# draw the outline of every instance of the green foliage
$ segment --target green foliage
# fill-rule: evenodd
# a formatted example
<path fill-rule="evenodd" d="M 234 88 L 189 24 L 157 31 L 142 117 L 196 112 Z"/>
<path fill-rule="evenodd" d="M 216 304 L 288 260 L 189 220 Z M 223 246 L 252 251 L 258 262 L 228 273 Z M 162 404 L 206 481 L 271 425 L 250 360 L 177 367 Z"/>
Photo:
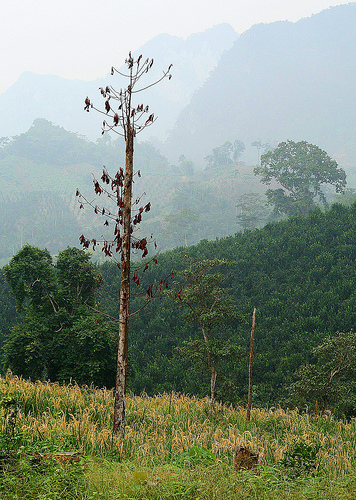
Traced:
<path fill-rule="evenodd" d="M 297 372 L 298 380 L 291 388 L 292 394 L 292 401 L 296 404 L 306 404 L 312 407 L 316 405 L 316 411 L 321 411 L 330 410 L 338 416 L 354 416 L 356 412 L 356 335 L 353 331 L 345 333 L 340 333 L 326 339 L 318 346 L 313 349 L 313 355 L 318 359 L 317 364 L 313 365 L 308 364 L 301 367 Z"/>
<path fill-rule="evenodd" d="M 115 382 L 115 372 L 117 341 L 117 333 L 113 324 L 108 322 L 99 311 L 97 314 L 82 314 L 73 321 L 72 327 L 59 336 L 54 341 L 54 352 L 61 353 L 56 361 L 59 370 L 53 379 L 69 381 L 71 379 L 75 380 L 78 384 L 94 384 L 100 387 L 106 386 L 113 387 Z"/>
<path fill-rule="evenodd" d="M 296 381 L 295 373 L 299 367 L 314 360 L 311 349 L 339 330 L 350 331 L 356 323 L 356 311 L 354 306 L 356 298 L 356 249 L 354 235 L 356 220 L 356 206 L 348 207 L 336 204 L 323 214 L 318 208 L 305 217 L 296 217 L 268 225 L 257 231 L 246 231 L 231 237 L 209 242 L 204 241 L 188 250 L 192 260 L 217 259 L 235 260 L 235 266 L 218 269 L 224 277 L 229 276 L 223 287 L 227 296 L 238 304 L 239 312 L 249 318 L 254 306 L 258 309 L 254 357 L 254 393 L 253 404 L 257 406 L 283 404 L 290 395 L 289 386 Z M 206 374 L 192 370 L 190 361 L 175 355 L 175 349 L 184 343 L 202 337 L 198 325 L 187 321 L 179 302 L 171 302 L 164 297 L 147 305 L 141 316 L 133 316 L 130 334 L 132 345 L 132 357 L 136 370 L 136 377 L 129 380 L 129 386 L 136 394 L 144 390 L 149 394 L 173 390 L 199 395 L 210 394 Z M 182 256 L 186 250 L 181 248 L 158 255 L 158 266 L 152 266 L 143 274 L 142 289 L 143 293 L 153 281 L 169 274 L 174 269 L 183 271 L 186 265 Z M 221 332 L 221 338 L 242 346 L 248 351 L 250 339 L 250 324 L 240 323 L 233 328 Z M 235 399 L 244 403 L 247 394 L 248 358 L 234 373 Z M 115 267 L 109 265 L 104 277 L 108 287 L 115 287 Z M 226 380 L 218 377 L 216 391 L 221 393 Z M 132 305 L 133 310 L 146 301 L 136 298 Z M 107 301 L 109 309 L 115 314 L 114 304 Z"/>
<path fill-rule="evenodd" d="M 181 281 L 179 291 L 176 292 L 179 300 L 186 309 L 186 315 L 187 319 L 198 322 L 204 329 L 208 336 L 211 330 L 219 326 L 228 319 L 238 319 L 238 315 L 233 300 L 225 296 L 222 286 L 223 282 L 226 281 L 226 276 L 218 272 L 210 272 L 222 266 L 228 265 L 232 266 L 234 264 L 225 259 L 206 259 L 199 261 L 195 261 L 186 256 L 188 266 L 185 270 L 181 272 Z"/>
<path fill-rule="evenodd" d="M 195 378 L 197 373 L 204 374 L 207 370 L 214 373 L 218 376 L 219 383 L 216 389 L 214 384 L 213 390 L 214 398 L 223 403 L 230 404 L 238 404 L 238 399 L 236 396 L 236 374 L 242 361 L 247 358 L 247 350 L 240 345 L 232 342 L 230 338 L 226 338 L 233 333 L 225 330 L 223 337 L 210 337 L 208 343 L 203 339 L 197 339 L 184 341 L 176 350 L 180 357 L 188 361 L 190 366 L 188 373 L 190 377 Z"/>
<path fill-rule="evenodd" d="M 184 342 L 178 352 L 194 363 L 196 370 L 200 371 L 204 365 L 211 374 L 211 399 L 214 400 L 215 394 L 215 384 L 220 364 L 229 359 L 235 360 L 241 353 L 240 347 L 222 337 L 226 321 L 235 322 L 241 319 L 237 313 L 233 300 L 225 296 L 222 284 L 227 278 L 218 272 L 211 272 L 222 266 L 234 264 L 224 259 L 209 259 L 194 261 L 185 255 L 188 267 L 179 273 L 181 280 L 178 290 L 171 290 L 166 294 L 177 300 L 185 309 L 185 318 L 199 325 L 203 338 Z"/>
<path fill-rule="evenodd" d="M 29 304 L 30 307 L 37 310 L 42 310 L 48 302 L 55 289 L 54 276 L 54 270 L 52 262 L 52 258 L 47 249 L 42 250 L 26 244 L 11 260 L 9 264 L 5 269 L 5 277 L 7 282 L 10 286 L 16 301 L 17 312 L 22 312 L 25 304 Z"/>
<path fill-rule="evenodd" d="M 26 378 L 38 379 L 43 380 L 53 377 L 56 370 L 53 361 L 53 354 L 52 343 L 53 333 L 58 329 L 58 324 L 52 316 L 37 315 L 29 312 L 24 318 L 22 323 L 15 326 L 5 342 L 4 351 L 4 367 L 6 371 L 9 367 L 15 374 L 21 375 Z"/>
<path fill-rule="evenodd" d="M 316 470 L 318 466 L 318 454 L 321 447 L 321 444 L 308 444 L 301 440 L 295 442 L 285 453 L 283 459 L 279 462 L 288 472 L 289 476 L 295 478 L 309 473 Z"/>
<path fill-rule="evenodd" d="M 90 261 L 90 255 L 76 248 L 69 248 L 60 252 L 56 261 L 57 279 L 60 290 L 60 299 L 69 313 L 73 315 L 77 306 L 83 303 L 93 306 L 95 297 L 94 293 L 99 285 L 98 277 L 94 270 L 93 266 Z"/>
<path fill-rule="evenodd" d="M 209 465 L 215 462 L 216 458 L 213 453 L 209 450 L 203 447 L 197 446 L 193 446 L 188 452 L 184 452 L 177 457 L 176 461 L 177 465 L 181 465 L 190 466 L 198 464 L 202 464 Z"/>
<path fill-rule="evenodd" d="M 60 466 L 57 461 L 52 458 L 37 464 L 30 452 L 23 457 L 17 456 L 11 461 L 7 460 L 7 465 L 2 472 L 0 480 L 0 495 L 2 500 L 11 500 L 15 499 L 28 500 L 61 500 L 64 498 L 70 500 L 82 500 L 95 497 L 88 497 L 86 493 L 85 471 L 84 467 L 78 465 L 66 467 Z"/>
<path fill-rule="evenodd" d="M 178 353 L 189 359 L 193 363 L 195 364 L 195 369 L 200 372 L 206 363 L 207 353 L 209 352 L 212 361 L 215 365 L 219 365 L 219 361 L 222 359 L 236 359 L 241 358 L 242 354 L 246 354 L 241 347 L 232 343 L 230 339 L 226 340 L 219 338 L 211 338 L 209 341 L 209 345 L 202 339 L 198 339 L 186 341 L 177 349 Z"/>
<path fill-rule="evenodd" d="M 261 166 L 254 169 L 255 175 L 261 175 L 263 183 L 269 185 L 274 180 L 283 187 L 275 189 L 268 189 L 266 193 L 268 201 L 274 208 L 275 214 L 285 214 L 289 216 L 297 214 L 307 215 L 316 205 L 316 200 L 326 205 L 326 198 L 321 188 L 322 184 L 333 185 L 337 193 L 342 193 L 346 185 L 346 175 L 343 169 L 339 168 L 336 162 L 329 157 L 326 152 L 316 146 L 303 141 L 297 143 L 290 141 L 280 143 L 273 151 L 268 152 L 261 156 Z"/>
<path fill-rule="evenodd" d="M 313 378 L 326 381 L 320 368 L 324 362 L 311 350 L 337 331 L 351 332 L 356 323 L 356 249 L 355 242 L 356 206 L 347 207 L 337 203 L 325 212 L 315 209 L 305 217 L 296 216 L 277 223 L 270 223 L 262 229 L 240 233 L 235 236 L 214 241 L 204 241 L 188 250 L 192 260 L 217 259 L 235 260 L 233 267 L 222 266 L 218 271 L 225 277 L 230 276 L 223 284 L 224 294 L 238 304 L 240 314 L 249 317 L 255 305 L 258 310 L 254 359 L 254 391 L 253 404 L 257 406 L 285 404 L 290 395 L 289 386 L 299 379 L 295 374 L 301 366 L 314 363 Z M 187 342 L 202 338 L 199 325 L 187 320 L 179 303 L 163 295 L 148 304 L 144 293 L 152 283 L 171 274 L 172 268 L 182 272 L 187 265 L 182 257 L 186 249 L 181 248 L 158 255 L 158 265 L 149 265 L 138 286 L 133 289 L 132 312 L 143 307 L 138 314 L 132 316 L 129 354 L 131 369 L 127 387 L 136 394 L 146 391 L 149 395 L 171 390 L 203 396 L 209 394 L 210 388 L 207 371 L 196 371 L 189 359 L 178 355 L 176 349 Z M 247 358 L 236 370 L 228 359 L 221 365 L 216 387 L 218 401 L 229 390 L 229 400 L 238 403 L 246 403 L 248 372 Z M 39 331 L 35 317 L 27 329 L 34 332 L 33 342 L 24 349 L 21 331 L 18 331 L 18 342 L 8 340 L 9 347 L 14 342 L 12 350 L 20 356 L 41 359 L 47 352 L 36 350 L 38 339 L 47 338 L 46 327 L 52 333 L 60 328 L 58 316 L 51 312 L 51 323 L 42 323 L 43 332 Z M 118 269 L 114 264 L 107 263 L 99 267 L 105 286 L 100 289 L 101 305 L 110 315 L 117 317 L 119 301 L 110 294 L 118 289 L 119 280 Z M 238 323 L 232 328 L 228 321 L 219 338 L 241 346 L 248 351 L 250 338 L 250 324 Z M 19 318 L 14 311 L 14 298 L 8 295 L 8 284 L 3 282 L 0 291 L 1 304 L 6 304 L 0 319 L 5 336 Z M 349 417 L 354 414 L 353 393 L 346 384 L 348 378 L 335 375 L 331 385 L 339 388 L 335 398 L 344 393 L 351 403 L 345 407 L 339 412 Z M 314 410 L 317 398 L 320 411 L 323 406 L 322 399 L 315 392 L 298 403 L 302 409 L 305 403 Z M 329 402 L 329 408 L 338 415 L 338 410 Z M 93 313 L 92 323 L 96 324 L 97 314 Z M 63 307 L 62 313 L 70 317 Z"/>
<path fill-rule="evenodd" d="M 114 326 L 104 318 L 99 312 L 95 313 L 95 293 L 99 285 L 98 273 L 90 260 L 89 254 L 75 248 L 69 248 L 59 253 L 55 265 L 48 251 L 26 245 L 13 258 L 5 270 L 5 276 L 15 297 L 18 311 L 27 311 L 22 322 L 14 327 L 6 340 L 4 349 L 5 369 L 9 368 L 16 374 L 32 379 L 68 381 L 72 378 L 83 384 L 113 385 L 113 376 L 115 364 L 116 334 Z"/>

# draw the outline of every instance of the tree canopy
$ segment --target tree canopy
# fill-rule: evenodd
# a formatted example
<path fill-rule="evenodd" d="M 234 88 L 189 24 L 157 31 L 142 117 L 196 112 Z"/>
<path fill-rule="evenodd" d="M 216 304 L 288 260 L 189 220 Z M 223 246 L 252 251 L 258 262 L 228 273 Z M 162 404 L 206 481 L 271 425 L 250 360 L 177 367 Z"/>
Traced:
<path fill-rule="evenodd" d="M 304 365 L 297 372 L 298 379 L 296 383 L 291 386 L 292 402 L 295 404 L 306 404 L 312 407 L 315 406 L 315 411 L 321 411 L 330 410 L 341 416 L 355 416 L 356 407 L 356 333 L 352 331 L 348 332 L 341 332 L 327 338 L 319 345 L 312 350 L 314 356 L 318 358 L 317 363 Z"/>
<path fill-rule="evenodd" d="M 337 193 L 342 193 L 346 185 L 346 175 L 344 170 L 322 150 L 318 147 L 305 141 L 295 142 L 290 140 L 282 142 L 272 151 L 267 152 L 261 156 L 261 165 L 254 169 L 254 174 L 262 176 L 261 182 L 268 185 L 273 181 L 281 186 L 274 189 L 269 188 L 266 193 L 269 204 L 273 205 L 275 213 L 290 216 L 298 214 L 306 215 L 315 207 L 317 201 L 327 206 L 327 201 L 322 188 L 323 184 L 334 186 Z"/>
<path fill-rule="evenodd" d="M 9 264 L 5 267 L 5 276 L 6 280 L 10 286 L 16 301 L 16 307 L 18 312 L 22 312 L 25 306 L 29 306 L 32 310 L 42 311 L 46 308 L 50 307 L 50 300 L 55 290 L 54 275 L 54 270 L 51 256 L 48 250 L 30 246 L 26 244 L 11 260 Z"/>
<path fill-rule="evenodd" d="M 177 351 L 185 356 L 195 364 L 198 370 L 205 366 L 211 374 L 210 388 L 211 400 L 215 399 L 215 386 L 220 364 L 222 360 L 231 358 L 237 360 L 241 355 L 241 347 L 232 343 L 229 339 L 223 338 L 223 331 L 226 335 L 226 322 L 235 320 L 235 322 L 240 320 L 234 301 L 226 295 L 222 286 L 227 278 L 217 270 L 223 266 L 234 265 L 226 259 L 215 259 L 193 260 L 186 255 L 187 268 L 177 274 L 181 277 L 180 285 L 177 291 L 171 290 L 168 295 L 173 296 L 185 308 L 185 318 L 194 323 L 198 323 L 203 338 L 186 341 Z"/>
<path fill-rule="evenodd" d="M 235 140 L 234 143 L 227 141 L 222 145 L 213 149 L 212 154 L 207 156 L 204 158 L 207 163 L 209 168 L 215 168 L 221 166 L 226 166 L 234 162 L 237 163 L 240 157 L 245 150 L 245 144 L 239 140 Z"/>
<path fill-rule="evenodd" d="M 257 309 L 256 339 L 254 353 L 253 406 L 287 405 L 286 401 L 290 394 L 289 386 L 297 380 L 296 371 L 303 365 L 317 363 L 318 369 L 324 365 L 324 360 L 311 350 L 339 331 L 350 332 L 356 324 L 356 246 L 355 241 L 356 205 L 346 206 L 335 204 L 328 210 L 315 209 L 306 216 L 297 216 L 275 223 L 269 223 L 262 229 L 238 233 L 233 236 L 212 241 L 204 240 L 188 249 L 192 260 L 217 259 L 235 260 L 235 266 L 218 268 L 221 274 L 230 276 L 223 284 L 226 295 L 236 303 L 241 314 L 249 318 L 255 305 Z M 205 365 L 195 358 L 193 362 L 185 356 L 179 356 L 177 352 L 186 342 L 202 340 L 201 330 L 198 323 L 186 320 L 181 303 L 166 297 L 147 302 L 146 291 L 151 284 L 172 271 L 184 271 L 187 266 L 182 256 L 187 250 L 183 247 L 158 255 L 156 265 L 149 263 L 134 294 L 132 308 L 139 313 L 132 316 L 132 328 L 130 334 L 128 388 L 137 395 L 143 391 L 151 395 L 173 390 L 203 397 L 210 394 L 210 377 Z M 101 323 L 101 317 L 93 312 L 86 321 L 77 308 L 73 321 L 74 334 L 64 326 L 60 332 L 53 333 L 61 327 L 52 307 L 44 295 L 43 299 L 55 325 L 34 321 L 25 333 L 38 329 L 33 345 L 26 339 L 27 353 L 20 339 L 18 351 L 14 343 L 13 352 L 29 356 L 42 336 L 51 350 L 51 336 L 72 347 L 73 339 L 83 339 L 80 349 L 76 347 L 71 354 L 71 359 L 78 359 L 78 368 L 87 369 L 81 362 L 88 341 L 88 352 L 98 343 L 98 352 L 90 368 L 93 375 L 95 359 L 108 359 L 99 348 L 107 337 L 106 322 Z M 229 360 L 221 360 L 216 386 L 216 399 L 223 395 L 235 403 L 246 404 L 248 373 L 248 351 L 250 339 L 250 323 L 241 323 L 232 326 L 227 322 L 228 328 L 216 329 L 222 340 L 243 346 L 246 352 L 245 361 L 234 370 Z M 98 268 L 104 284 L 100 289 L 100 303 L 111 316 L 117 317 L 119 303 L 112 299 L 112 291 L 118 288 L 120 280 L 119 271 L 115 264 L 107 262 Z M 1 309 L 0 326 L 4 336 L 20 317 L 14 317 L 14 300 L 6 299 L 8 284 L 1 281 L 0 301 Z M 77 328 L 76 317 L 81 325 L 93 325 L 89 340 L 84 338 L 84 329 Z M 332 384 L 347 383 L 346 370 L 344 379 L 334 376 Z M 232 380 L 229 394 L 224 373 L 231 374 Z M 314 407 L 316 399 L 313 395 L 303 400 Z M 341 411 L 349 416 L 356 411 L 346 407 Z M 71 321 L 63 305 L 60 312 Z M 24 376 L 39 377 L 27 371 Z M 322 409 L 322 399 L 318 397 L 318 406 Z M 91 381 L 98 384 L 97 374 Z M 332 400 L 327 406 L 334 411 Z M 57 292 L 54 297 L 61 306 Z M 195 369 L 200 362 L 201 372 Z M 67 374 L 73 376 L 68 365 Z M 200 341 L 201 352 L 206 352 Z M 29 307 L 24 302 L 24 312 Z M 15 337 L 9 336 L 7 344 Z M 88 371 L 86 380 L 91 379 Z"/>
<path fill-rule="evenodd" d="M 5 269 L 5 277 L 16 300 L 17 310 L 26 312 L 22 322 L 16 325 L 6 340 L 4 351 L 5 369 L 9 368 L 16 374 L 35 379 L 68 381 L 73 378 L 79 383 L 113 386 L 114 379 L 116 332 L 114 326 L 99 313 L 95 312 L 95 292 L 98 288 L 100 279 L 94 265 L 90 263 L 90 255 L 76 248 L 68 248 L 60 252 L 55 263 L 47 250 L 25 245 L 12 259 Z"/>

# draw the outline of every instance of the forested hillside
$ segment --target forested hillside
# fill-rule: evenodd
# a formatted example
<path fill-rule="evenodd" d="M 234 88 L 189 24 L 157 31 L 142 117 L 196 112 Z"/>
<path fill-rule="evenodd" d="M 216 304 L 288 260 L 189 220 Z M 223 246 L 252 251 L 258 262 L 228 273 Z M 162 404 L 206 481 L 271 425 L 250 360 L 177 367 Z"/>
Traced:
<path fill-rule="evenodd" d="M 234 262 L 234 266 L 220 270 L 229 276 L 224 285 L 227 295 L 234 299 L 238 310 L 245 318 L 241 324 L 232 323 L 231 340 L 242 346 L 245 353 L 241 357 L 238 371 L 231 371 L 231 365 L 222 366 L 217 383 L 217 397 L 227 397 L 236 402 L 245 400 L 247 391 L 247 365 L 252 309 L 257 307 L 257 320 L 255 338 L 254 383 L 254 404 L 273 405 L 284 402 L 298 366 L 312 360 L 311 349 L 327 336 L 340 331 L 353 330 L 356 319 L 356 246 L 354 237 L 356 225 L 356 204 L 348 208 L 337 203 L 326 212 L 316 209 L 306 217 L 297 216 L 277 223 L 271 223 L 259 230 L 249 231 L 210 242 L 206 240 L 188 248 L 179 248 L 159 255 L 157 265 L 151 263 L 148 270 L 142 274 L 139 287 L 133 286 L 132 312 L 147 304 L 146 291 L 153 282 L 160 280 L 185 266 L 183 255 L 186 251 L 192 259 L 223 258 Z M 199 338 L 199 330 L 185 320 L 179 304 L 163 294 L 133 316 L 130 326 L 129 354 L 130 366 L 129 388 L 137 394 L 144 390 L 149 394 L 173 390 L 202 395 L 209 394 L 209 375 L 205 372 L 199 373 L 176 352 L 184 340 Z M 116 266 L 107 262 L 99 268 L 104 285 L 97 296 L 100 307 L 117 318 L 119 300 L 111 294 L 118 291 L 118 274 Z M 8 309 L 13 309 L 6 286 L 1 282 L 1 299 Z M 3 336 L 8 335 L 8 326 L 16 319 L 13 312 L 1 325 Z M 173 288 L 178 276 L 176 272 L 169 286 Z"/>
<path fill-rule="evenodd" d="M 3 138 L 0 142 L 0 200 L 2 208 L 0 216 L 0 265 L 5 265 L 24 243 L 48 248 L 53 255 L 65 248 L 79 244 L 79 237 L 83 232 L 88 237 L 100 236 L 105 230 L 103 219 L 94 217 L 91 210 L 80 210 L 74 195 L 78 187 L 87 198 L 93 197 L 93 176 L 100 178 L 104 164 L 112 172 L 116 172 L 124 163 L 125 146 L 122 138 L 112 139 L 106 135 L 95 143 L 52 124 L 44 119 L 37 119 L 27 132 L 13 138 Z M 204 238 L 210 239 L 230 235 L 240 229 L 236 205 L 240 197 L 247 192 L 264 193 L 258 179 L 253 174 L 252 167 L 242 165 L 235 162 L 223 166 L 223 170 L 211 169 L 203 172 L 197 170 L 189 158 L 182 157 L 176 165 L 170 165 L 167 159 L 150 142 L 137 142 L 135 146 L 135 170 L 140 170 L 143 175 L 135 180 L 134 195 L 150 201 L 152 208 L 142 226 L 142 231 L 148 235 L 153 234 L 162 251 L 181 245 L 192 245 Z M 257 225 L 262 224 L 268 217 L 269 212 L 262 197 L 259 202 L 262 213 Z"/>
<path fill-rule="evenodd" d="M 263 404 L 276 404 L 287 395 L 286 389 L 292 380 L 298 366 L 310 359 L 310 349 L 328 335 L 353 329 L 356 321 L 355 290 L 356 248 L 354 238 L 356 223 L 356 205 L 349 208 L 336 204 L 326 213 L 316 210 L 307 217 L 298 217 L 268 225 L 260 230 L 242 233 L 214 242 L 202 242 L 188 251 L 192 258 L 200 259 L 216 257 L 229 259 L 237 262 L 232 271 L 227 268 L 230 277 L 226 284 L 229 295 L 237 301 L 239 311 L 246 317 L 246 323 L 238 325 L 232 340 L 242 343 L 248 351 L 251 315 L 253 308 L 257 306 L 257 323 L 255 343 L 255 398 Z M 181 370 L 181 359 L 173 355 L 171 350 L 187 338 L 199 334 L 182 320 L 182 316 L 177 304 L 164 302 L 154 314 L 133 321 L 131 332 L 132 358 L 138 368 L 136 379 L 132 383 L 136 391 L 145 388 L 151 392 L 164 389 L 168 390 L 171 384 L 177 389 L 200 394 L 207 391 L 208 381 Z M 159 264 L 146 282 L 153 278 L 166 275 L 170 269 L 182 267 L 181 250 L 176 250 L 160 256 Z M 244 397 L 247 390 L 247 357 L 243 360 L 236 383 L 239 397 Z"/>

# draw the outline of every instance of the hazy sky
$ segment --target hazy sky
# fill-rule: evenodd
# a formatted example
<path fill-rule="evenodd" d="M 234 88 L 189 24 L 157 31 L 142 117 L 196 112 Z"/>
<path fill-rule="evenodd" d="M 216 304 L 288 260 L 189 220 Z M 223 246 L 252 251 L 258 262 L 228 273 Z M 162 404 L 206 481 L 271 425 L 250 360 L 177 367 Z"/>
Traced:
<path fill-rule="evenodd" d="M 349 3 L 341 1 L 325 0 L 124 0 L 0 0 L 0 94 L 13 84 L 24 70 L 42 74 L 55 74 L 65 78 L 89 80 L 106 75 L 112 65 L 121 66 L 129 50 L 135 50 L 160 33 L 166 33 L 184 38 L 193 33 L 197 33 L 217 24 L 227 22 L 240 34 L 253 25 L 262 22 L 267 23 L 279 20 L 296 21 L 303 17 L 307 17 L 331 6 Z M 143 56 L 154 57 L 154 53 Z"/>

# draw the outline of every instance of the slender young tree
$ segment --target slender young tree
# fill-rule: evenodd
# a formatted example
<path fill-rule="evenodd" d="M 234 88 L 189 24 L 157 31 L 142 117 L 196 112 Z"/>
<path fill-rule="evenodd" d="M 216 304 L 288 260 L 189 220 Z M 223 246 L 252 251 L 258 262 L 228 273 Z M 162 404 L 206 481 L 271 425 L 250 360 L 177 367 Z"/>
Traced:
<path fill-rule="evenodd" d="M 215 388 L 220 362 L 224 359 L 236 359 L 242 356 L 242 349 L 237 345 L 221 337 L 224 325 L 228 321 L 240 322 L 242 318 L 237 312 L 235 302 L 225 295 L 225 291 L 222 286 L 227 277 L 218 272 L 211 272 L 222 266 L 234 264 L 225 259 L 207 259 L 199 261 L 194 261 L 187 256 L 188 266 L 181 274 L 182 281 L 177 290 L 170 290 L 167 294 L 180 302 L 180 307 L 184 306 L 186 313 L 185 318 L 199 325 L 203 337 L 202 341 L 197 339 L 186 342 L 177 351 L 198 365 L 202 362 L 210 373 L 210 385 L 211 401 L 215 400 Z"/>
<path fill-rule="evenodd" d="M 147 238 L 135 239 L 133 235 L 134 227 L 141 222 L 142 213 L 150 211 L 150 204 L 140 208 L 132 217 L 132 187 L 134 180 L 133 160 L 134 152 L 134 140 L 137 134 L 152 124 L 155 120 L 154 114 L 149 112 L 149 106 L 132 103 L 135 95 L 158 83 L 166 77 L 171 78 L 170 70 L 172 65 L 163 74 L 159 79 L 150 84 L 139 86 L 139 81 L 151 68 L 153 64 L 153 59 L 147 59 L 143 62 L 141 54 L 135 61 L 130 52 L 125 62 L 129 71 L 125 74 L 112 66 L 111 75 L 117 74 L 126 79 L 127 87 L 118 91 L 111 86 L 100 88 L 101 94 L 104 99 L 104 111 L 95 107 L 87 96 L 85 100 L 85 111 L 93 109 L 105 115 L 101 134 L 112 131 L 124 137 L 126 146 L 125 169 L 120 168 L 113 178 L 104 167 L 101 184 L 94 178 L 95 193 L 99 195 L 105 193 L 116 206 L 113 212 L 104 207 L 100 209 L 100 214 L 106 217 L 105 225 L 109 225 L 109 220 L 114 226 L 114 237 L 112 241 L 103 240 L 103 250 L 107 256 L 113 257 L 116 252 L 121 256 L 117 263 L 121 271 L 119 322 L 119 334 L 116 383 L 115 392 L 113 433 L 120 431 L 124 436 L 125 420 L 127 367 L 130 294 L 130 261 L 132 249 L 142 250 L 142 258 L 148 254 Z M 83 235 L 79 238 L 83 246 L 87 248 L 92 243 L 94 249 L 97 243 L 96 239 L 88 240 Z M 95 212 L 99 214 L 99 209 L 86 199 L 77 191 L 82 208 L 85 202 L 93 207 Z M 132 278 L 138 285 L 139 279 L 135 273 Z"/>

